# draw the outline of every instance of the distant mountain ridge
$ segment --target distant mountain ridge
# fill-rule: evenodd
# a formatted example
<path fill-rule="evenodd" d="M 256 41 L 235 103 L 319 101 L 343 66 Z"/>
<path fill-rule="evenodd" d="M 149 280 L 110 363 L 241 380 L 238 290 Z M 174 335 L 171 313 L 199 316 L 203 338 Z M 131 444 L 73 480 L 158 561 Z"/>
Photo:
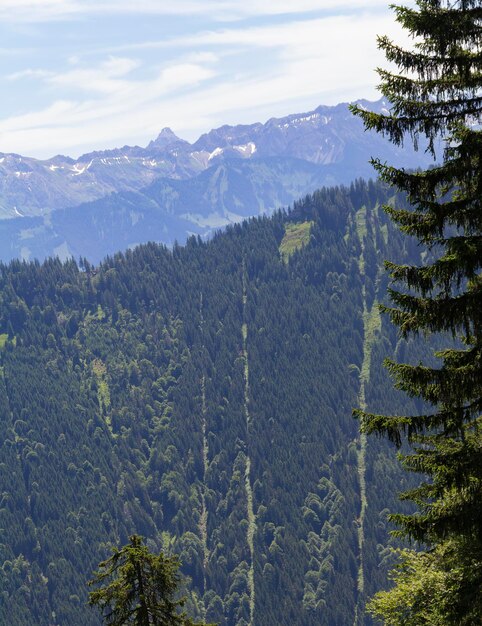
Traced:
<path fill-rule="evenodd" d="M 44 161 L 13 154 L 0 154 L 0 240 L 3 261 L 12 258 L 41 258 L 56 254 L 64 257 L 83 253 L 83 241 L 71 235 L 68 239 L 59 225 L 58 210 L 71 218 L 71 226 L 78 224 L 95 209 L 105 227 L 101 233 L 91 220 L 90 238 L 102 242 L 109 230 L 118 231 L 116 207 L 121 211 L 128 204 L 135 214 L 131 224 L 126 220 L 120 237 L 105 248 L 102 243 L 94 252 L 93 260 L 99 260 L 107 253 L 150 240 L 171 244 L 176 239 L 183 241 L 191 232 L 207 236 L 212 230 L 249 216 L 272 212 L 325 185 L 346 184 L 359 177 L 368 178 L 374 174 L 368 160 L 374 155 L 403 167 L 428 164 L 429 155 L 409 149 L 398 149 L 375 134 L 365 132 L 361 121 L 352 115 L 346 102 L 335 106 L 320 106 L 313 111 L 268 120 L 265 124 L 223 126 L 203 135 L 192 144 L 180 138 L 168 127 L 144 148 L 137 146 L 92 152 L 75 159 L 59 155 Z M 358 101 L 359 105 L 379 112 L 387 108 L 383 99 L 376 102 Z M 147 197 L 150 213 L 144 212 Z"/>

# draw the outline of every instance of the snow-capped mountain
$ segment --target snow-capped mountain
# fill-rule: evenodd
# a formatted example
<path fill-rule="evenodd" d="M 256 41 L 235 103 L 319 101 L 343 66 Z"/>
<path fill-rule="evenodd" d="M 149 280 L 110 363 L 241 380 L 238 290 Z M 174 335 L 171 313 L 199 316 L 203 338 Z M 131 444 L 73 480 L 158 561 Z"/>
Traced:
<path fill-rule="evenodd" d="M 351 114 L 347 103 L 334 106 L 321 106 L 313 111 L 248 125 L 223 126 L 203 135 L 192 144 L 180 138 L 168 127 L 145 147 L 131 146 L 85 154 L 76 160 L 60 155 L 44 161 L 13 154 L 0 154 L 0 228 L 1 258 L 6 259 L 18 256 L 25 258 L 41 257 L 51 254 L 83 254 L 83 240 L 75 240 L 78 227 L 72 233 L 65 221 L 68 217 L 79 226 L 83 215 L 93 217 L 91 238 L 96 239 L 96 214 L 103 214 L 103 233 L 110 233 L 106 209 L 115 222 L 116 208 L 129 206 L 135 223 L 123 222 L 125 230 L 120 238 L 105 236 L 105 248 L 100 237 L 95 257 L 150 239 L 171 243 L 175 237 L 180 241 L 191 232 L 205 234 L 216 227 L 289 204 L 320 186 L 347 183 L 356 178 L 374 176 L 369 160 L 372 155 L 404 167 L 424 166 L 430 158 L 422 152 L 397 148 L 376 134 L 365 132 L 361 120 Z M 383 100 L 374 103 L 361 100 L 357 104 L 374 111 L 386 111 L 387 103 Z M 145 214 L 146 206 L 156 219 L 150 228 Z M 58 230 L 61 221 L 70 233 L 68 237 Z M 117 232 L 118 223 L 110 232 Z M 62 218 L 56 214 L 63 209 Z M 139 233 L 140 222 L 145 225 Z"/>

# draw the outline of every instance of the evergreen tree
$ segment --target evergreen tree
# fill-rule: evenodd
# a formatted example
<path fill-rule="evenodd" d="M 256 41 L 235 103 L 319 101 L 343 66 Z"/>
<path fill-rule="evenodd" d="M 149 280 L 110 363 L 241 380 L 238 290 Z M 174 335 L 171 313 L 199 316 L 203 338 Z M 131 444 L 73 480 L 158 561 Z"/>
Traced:
<path fill-rule="evenodd" d="M 403 494 L 402 498 L 413 500 L 419 509 L 412 515 L 393 515 L 401 534 L 430 546 L 425 557 L 418 557 L 417 566 L 404 570 L 403 583 L 407 583 L 407 571 L 411 572 L 413 582 L 427 562 L 428 554 L 437 556 L 431 563 L 445 580 L 449 562 L 456 575 L 449 585 L 451 600 L 441 623 L 423 616 L 429 600 L 412 606 L 404 618 L 404 624 L 435 623 L 473 624 L 482 622 L 482 465 L 481 460 L 482 356 L 482 185 L 482 2 L 478 0 L 416 0 L 416 8 L 394 7 L 397 21 L 416 39 L 414 49 L 402 49 L 384 36 L 377 40 L 387 59 L 399 68 L 398 74 L 380 69 L 381 90 L 391 103 L 389 114 L 378 114 L 354 108 L 367 128 L 375 129 L 400 146 L 409 135 L 417 148 L 420 137 L 427 136 L 429 150 L 436 156 L 439 137 L 446 142 L 441 164 L 424 171 L 410 172 L 373 160 L 382 179 L 407 193 L 412 209 L 386 208 L 405 233 L 414 237 L 427 248 L 427 262 L 422 266 L 387 264 L 393 280 L 402 286 L 388 291 L 395 306 L 384 308 L 404 336 L 422 333 L 450 333 L 457 341 L 437 354 L 439 366 L 387 363 L 397 387 L 431 407 L 423 415 L 391 416 L 359 413 L 364 432 L 383 434 L 400 446 L 404 434 L 412 444 L 412 452 L 402 457 L 405 468 L 428 477 L 419 487 Z M 389 622 L 386 604 L 374 608 Z M 393 594 L 401 591 L 399 576 Z M 433 602 L 439 602 L 441 596 L 435 592 Z"/>
<path fill-rule="evenodd" d="M 178 573 L 179 563 L 176 557 L 165 557 L 162 552 L 158 555 L 151 554 L 138 535 L 132 535 L 129 543 L 120 549 L 114 549 L 113 554 L 109 559 L 100 563 L 99 570 L 88 584 L 92 585 L 101 584 L 99 588 L 90 593 L 89 604 L 99 607 L 105 623 L 109 626 L 122 626 L 130 624 L 134 626 L 194 626 L 194 623 L 177 610 L 183 605 L 184 600 L 175 598 L 180 582 Z"/>

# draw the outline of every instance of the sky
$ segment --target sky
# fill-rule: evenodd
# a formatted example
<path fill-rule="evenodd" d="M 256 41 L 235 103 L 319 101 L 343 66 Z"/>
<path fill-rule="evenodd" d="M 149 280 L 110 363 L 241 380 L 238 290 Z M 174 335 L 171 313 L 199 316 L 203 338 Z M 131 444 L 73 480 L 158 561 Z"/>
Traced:
<path fill-rule="evenodd" d="M 312 110 L 321 104 L 333 104 L 361 99 L 378 100 L 376 66 L 387 66 L 381 52 L 377 50 L 376 34 L 385 34 L 404 44 L 404 36 L 385 0 L 0 0 L 0 153 L 12 152 L 44 159 L 59 154 L 75 157 L 92 150 L 146 144 L 168 126 L 179 136 L 192 142 L 209 129 L 226 124 L 266 122 L 269 118 Z"/>

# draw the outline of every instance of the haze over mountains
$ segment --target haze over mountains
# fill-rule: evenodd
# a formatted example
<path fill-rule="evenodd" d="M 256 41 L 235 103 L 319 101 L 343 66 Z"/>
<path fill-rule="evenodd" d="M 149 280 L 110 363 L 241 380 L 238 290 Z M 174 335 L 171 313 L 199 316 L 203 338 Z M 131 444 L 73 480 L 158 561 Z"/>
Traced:
<path fill-rule="evenodd" d="M 214 230 L 247 217 L 272 212 L 323 186 L 348 183 L 359 177 L 367 178 L 374 175 L 369 160 L 372 155 L 408 168 L 426 164 L 431 157 L 406 148 L 398 149 L 375 134 L 365 132 L 361 121 L 350 113 L 347 103 L 331 107 L 321 106 L 313 111 L 249 125 L 223 126 L 203 135 L 193 144 L 178 138 L 171 129 L 165 128 L 144 148 L 136 146 L 89 153 L 75 159 L 59 155 L 45 161 L 12 154 L 0 154 L 0 236 L 1 259 L 21 258 L 30 259 L 57 255 L 61 258 L 84 256 L 96 263 L 107 254 L 151 240 L 172 245 L 175 240 L 182 242 L 191 234 L 210 235 Z M 358 102 L 377 112 L 387 107 L 386 101 Z"/>

